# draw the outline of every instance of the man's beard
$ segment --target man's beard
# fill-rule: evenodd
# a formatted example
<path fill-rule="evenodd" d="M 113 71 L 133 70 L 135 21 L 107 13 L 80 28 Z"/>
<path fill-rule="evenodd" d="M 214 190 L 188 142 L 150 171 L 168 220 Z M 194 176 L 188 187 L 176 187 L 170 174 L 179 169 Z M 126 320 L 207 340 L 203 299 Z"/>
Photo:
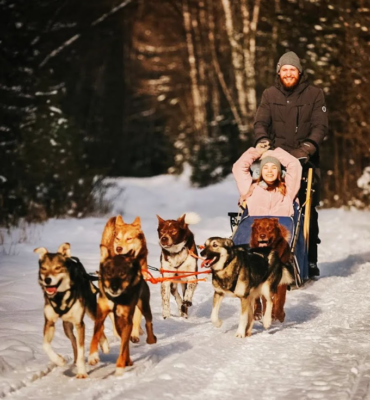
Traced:
<path fill-rule="evenodd" d="M 294 89 L 298 84 L 300 79 L 300 77 L 296 78 L 292 78 L 294 79 L 289 81 L 290 82 L 285 83 L 283 79 L 280 76 L 280 81 L 284 88 L 290 90 Z"/>

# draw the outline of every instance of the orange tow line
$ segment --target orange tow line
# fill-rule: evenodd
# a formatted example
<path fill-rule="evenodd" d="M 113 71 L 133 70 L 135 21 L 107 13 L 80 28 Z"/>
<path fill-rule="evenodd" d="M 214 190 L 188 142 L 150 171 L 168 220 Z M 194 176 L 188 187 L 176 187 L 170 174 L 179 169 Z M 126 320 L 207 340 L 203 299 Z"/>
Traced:
<path fill-rule="evenodd" d="M 149 270 L 142 270 L 143 275 L 145 280 L 150 282 L 154 284 L 160 283 L 168 281 L 175 283 L 193 283 L 201 281 L 206 281 L 206 278 L 202 278 L 189 280 L 181 280 L 181 279 L 202 274 L 208 274 L 212 272 L 210 268 L 209 270 L 199 271 L 200 272 L 182 271 L 180 275 L 176 275 L 176 279 L 169 277 L 153 277 Z M 157 271 L 162 274 L 167 273 L 178 273 L 178 270 L 166 270 L 160 267 L 160 269 L 153 267 L 148 266 L 153 270 Z M 193 257 L 204 261 L 205 259 L 196 255 L 193 251 L 189 250 L 189 254 Z"/>

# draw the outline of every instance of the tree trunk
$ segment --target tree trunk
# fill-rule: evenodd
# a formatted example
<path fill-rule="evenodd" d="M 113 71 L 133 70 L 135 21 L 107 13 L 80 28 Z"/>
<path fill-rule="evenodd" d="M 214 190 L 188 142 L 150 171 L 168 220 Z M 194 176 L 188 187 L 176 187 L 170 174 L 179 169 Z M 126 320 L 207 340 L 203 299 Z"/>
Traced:
<path fill-rule="evenodd" d="M 192 33 L 192 19 L 189 6 L 188 0 L 183 0 L 183 10 L 182 8 L 183 16 L 184 26 L 186 34 L 186 41 L 188 53 L 189 71 L 190 78 L 191 82 L 191 93 L 193 102 L 194 112 L 194 128 L 197 134 L 203 136 L 207 136 L 205 112 L 198 80 L 198 74 L 195 51 Z"/>
<path fill-rule="evenodd" d="M 214 17 L 213 12 L 213 0 L 207 0 L 208 16 L 208 23 L 209 27 L 208 34 L 210 48 L 212 60 L 213 67 L 218 80 L 222 90 L 229 104 L 231 111 L 236 122 L 238 126 L 239 131 L 244 132 L 244 126 L 238 110 L 231 93 L 225 81 L 224 76 L 220 67 L 218 59 L 216 50 L 215 37 L 214 33 L 215 29 Z"/>
<path fill-rule="evenodd" d="M 256 33 L 260 7 L 260 0 L 255 0 L 252 17 L 250 21 L 250 14 L 248 6 L 248 0 L 241 0 L 241 7 L 243 26 L 243 30 L 244 44 L 243 48 L 244 60 L 244 65 L 246 76 L 246 89 L 248 105 L 249 119 L 252 120 L 257 108 L 256 97 L 256 80 L 255 65 L 256 43 Z"/>
<path fill-rule="evenodd" d="M 230 44 L 232 64 L 235 79 L 235 83 L 238 101 L 239 108 L 244 124 L 248 114 L 247 105 L 247 99 L 245 93 L 246 88 L 244 70 L 243 53 L 234 24 L 233 19 L 231 7 L 230 0 L 222 0 L 225 17 L 226 26 L 226 30 Z"/>

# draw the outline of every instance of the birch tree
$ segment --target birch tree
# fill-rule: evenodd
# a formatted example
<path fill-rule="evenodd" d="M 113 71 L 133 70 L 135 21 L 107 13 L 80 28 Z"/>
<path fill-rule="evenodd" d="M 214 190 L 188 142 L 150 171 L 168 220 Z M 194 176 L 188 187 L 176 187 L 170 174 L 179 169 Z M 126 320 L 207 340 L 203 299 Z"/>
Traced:
<path fill-rule="evenodd" d="M 235 25 L 230 0 L 221 0 L 221 1 L 225 15 L 225 26 L 230 45 L 232 67 L 235 78 L 235 87 L 237 95 L 239 109 L 244 123 L 245 123 L 248 113 L 247 107 L 246 88 L 243 57 L 243 50 L 239 38 L 240 36 Z M 243 125 L 243 131 L 247 128 Z"/>
<path fill-rule="evenodd" d="M 191 84 L 191 91 L 193 104 L 194 124 L 195 131 L 201 136 L 206 136 L 206 114 L 199 84 L 197 63 L 192 30 L 192 16 L 188 0 L 183 0 L 182 5 L 183 21 L 185 30 L 188 55 L 189 73 Z"/>
<path fill-rule="evenodd" d="M 260 0 L 255 0 L 252 13 L 249 12 L 249 7 L 248 0 L 240 0 L 241 9 L 243 26 L 243 43 L 244 67 L 246 75 L 246 87 L 248 110 L 248 116 L 251 116 L 255 114 L 257 106 L 256 101 L 256 77 L 255 68 L 256 46 L 256 40 L 257 26 L 260 10 Z"/>

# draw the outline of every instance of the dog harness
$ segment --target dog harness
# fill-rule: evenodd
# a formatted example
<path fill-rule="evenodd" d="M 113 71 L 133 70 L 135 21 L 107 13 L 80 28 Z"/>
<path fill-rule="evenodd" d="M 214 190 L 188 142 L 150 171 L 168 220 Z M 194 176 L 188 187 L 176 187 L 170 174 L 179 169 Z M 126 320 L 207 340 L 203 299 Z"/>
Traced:
<path fill-rule="evenodd" d="M 47 299 L 49 303 L 55 312 L 56 313 L 60 316 L 62 316 L 69 312 L 75 303 L 77 298 L 77 293 L 73 286 L 71 288 L 64 292 L 57 292 L 57 294 L 51 299 L 47 297 Z"/>

